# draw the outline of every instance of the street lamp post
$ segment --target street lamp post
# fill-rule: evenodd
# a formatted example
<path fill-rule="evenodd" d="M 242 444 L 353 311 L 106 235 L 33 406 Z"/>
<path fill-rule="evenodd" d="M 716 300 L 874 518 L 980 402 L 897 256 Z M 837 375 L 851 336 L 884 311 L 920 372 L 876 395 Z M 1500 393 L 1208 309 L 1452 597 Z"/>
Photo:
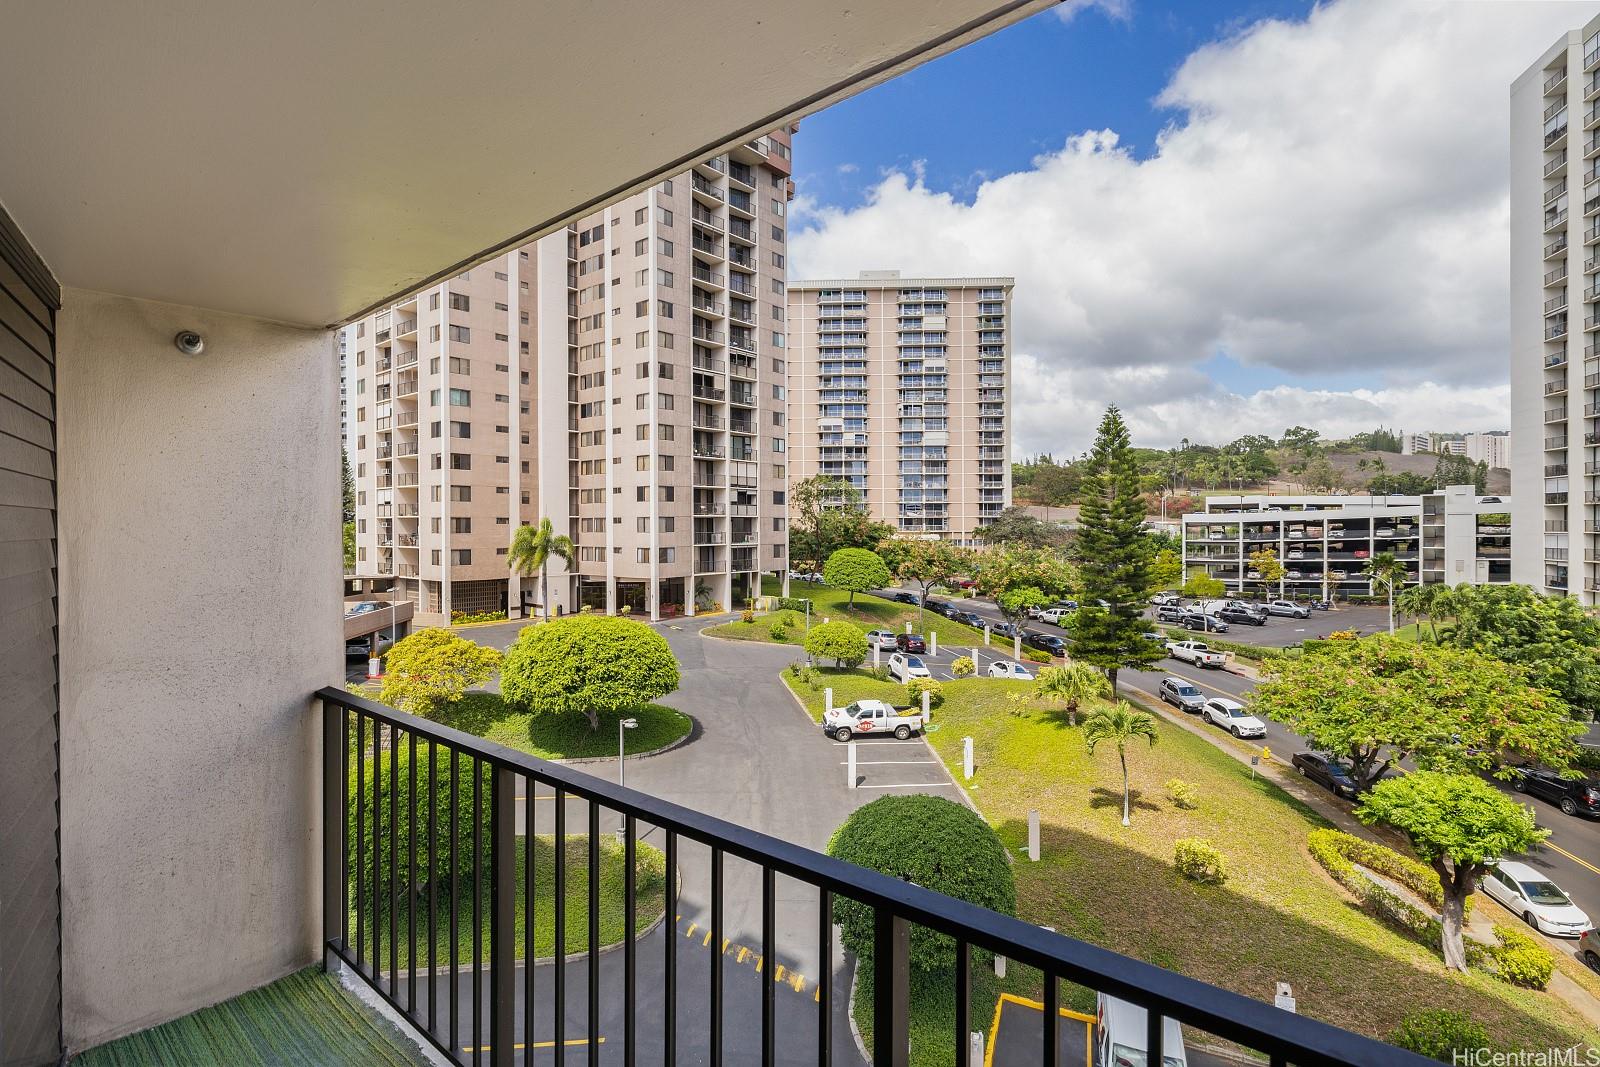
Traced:
<path fill-rule="evenodd" d="M 619 735 L 619 744 L 618 748 L 619 756 L 619 788 L 624 787 L 625 753 L 625 731 L 638 727 L 638 720 L 632 717 L 619 719 L 618 725 Z M 618 835 L 625 833 L 626 816 L 619 813 Z"/>

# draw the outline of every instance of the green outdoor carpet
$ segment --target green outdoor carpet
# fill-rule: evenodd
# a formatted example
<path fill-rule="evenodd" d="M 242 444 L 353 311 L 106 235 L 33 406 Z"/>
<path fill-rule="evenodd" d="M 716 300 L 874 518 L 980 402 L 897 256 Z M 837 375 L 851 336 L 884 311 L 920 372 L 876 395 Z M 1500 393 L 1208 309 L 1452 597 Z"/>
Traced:
<path fill-rule="evenodd" d="M 72 1059 L 73 1067 L 269 1067 L 369 1067 L 423 1067 L 427 1062 L 412 1042 L 340 986 L 338 979 L 313 966 L 240 996 L 173 1021 L 88 1050 Z"/>

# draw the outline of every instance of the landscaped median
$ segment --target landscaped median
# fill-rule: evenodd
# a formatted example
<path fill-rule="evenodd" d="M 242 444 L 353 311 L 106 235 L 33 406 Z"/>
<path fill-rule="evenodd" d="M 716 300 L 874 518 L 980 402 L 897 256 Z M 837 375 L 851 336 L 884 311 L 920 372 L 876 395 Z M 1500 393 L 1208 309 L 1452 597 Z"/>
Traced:
<path fill-rule="evenodd" d="M 769 579 L 766 594 L 775 597 L 776 609 L 747 621 L 738 620 L 709 628 L 703 632 L 714 637 L 803 646 L 806 615 L 801 601 L 808 598 L 812 602 L 810 621 L 813 626 L 825 619 L 849 621 L 864 630 L 882 629 L 901 634 L 909 621 L 914 632 L 929 638 L 936 635 L 941 648 L 983 646 L 983 630 L 952 621 L 936 613 L 869 594 L 856 593 L 854 609 L 848 606 L 850 593 L 814 583 L 792 583 L 790 599 L 776 598 L 780 588 Z M 1012 648 L 1012 639 L 995 636 L 990 647 L 995 655 L 1006 655 Z M 1036 662 L 1049 662 L 1049 654 L 1030 648 L 1023 648 L 1024 658 Z"/>
<path fill-rule="evenodd" d="M 1337 882 L 1311 855 L 1311 835 L 1329 825 L 1307 807 L 1204 739 L 1158 717 L 1154 745 L 1136 739 L 1126 749 L 1133 793 L 1131 826 L 1121 826 L 1122 780 L 1116 753 L 1104 743 L 1090 756 L 1080 727 L 1070 725 L 1066 712 L 1026 699 L 1034 683 L 973 678 L 944 682 L 929 741 L 959 782 L 963 737 L 973 737 L 977 770 L 967 791 L 1014 857 L 1018 913 L 1024 919 L 1267 1001 L 1281 980 L 1292 984 L 1300 1013 L 1386 1039 L 1408 1018 L 1431 1008 L 1460 1011 L 1483 1023 L 1498 1048 L 1545 1048 L 1600 1044 L 1600 1034 L 1557 996 L 1503 982 L 1483 968 L 1457 976 L 1445 971 L 1437 944 L 1386 923 Z M 954 1013 L 952 975 L 918 975 L 913 988 L 913 1062 L 947 1063 Z M 818 670 L 810 683 L 786 669 L 782 677 L 814 718 L 820 714 L 824 687 L 832 686 L 836 705 L 869 696 L 904 703 L 907 689 L 860 671 Z M 1014 965 L 1001 981 L 986 967 L 974 970 L 973 1018 L 988 1018 L 1001 991 L 1039 996 L 1039 976 Z M 1221 855 L 1220 885 L 1185 877 L 1175 867 L 1174 844 L 1196 839 Z M 1042 854 L 1038 864 L 1025 859 L 1029 809 L 1041 812 Z M 1063 1006 L 1093 1011 L 1093 993 L 1063 984 Z M 869 1013 L 857 1010 L 858 1025 L 870 1027 Z"/>

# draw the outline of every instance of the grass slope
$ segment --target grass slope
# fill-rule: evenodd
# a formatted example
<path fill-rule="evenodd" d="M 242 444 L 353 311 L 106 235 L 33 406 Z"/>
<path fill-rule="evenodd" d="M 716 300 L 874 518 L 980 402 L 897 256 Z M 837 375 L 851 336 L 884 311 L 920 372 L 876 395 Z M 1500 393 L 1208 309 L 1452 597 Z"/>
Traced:
<path fill-rule="evenodd" d="M 930 741 L 953 774 L 958 774 L 963 736 L 974 737 L 977 774 L 969 789 L 977 805 L 1014 855 L 1025 846 L 1028 809 L 1041 810 L 1042 861 L 1015 866 L 1020 917 L 1259 999 L 1267 999 L 1280 979 L 1293 983 L 1301 1013 L 1382 1038 L 1408 1013 L 1427 1008 L 1457 1008 L 1482 1021 L 1503 1048 L 1545 1048 L 1600 1041 L 1600 1036 L 1561 1001 L 1549 994 L 1517 989 L 1478 972 L 1464 977 L 1447 974 L 1435 951 L 1403 937 L 1363 911 L 1317 867 L 1305 850 L 1306 833 L 1326 823 L 1309 809 L 1202 739 L 1158 718 L 1159 743 L 1129 749 L 1134 798 L 1132 827 L 1120 826 L 1120 776 L 1114 748 L 1089 757 L 1079 731 L 1060 712 L 1040 710 L 1014 716 L 1008 696 L 1032 683 L 973 679 L 946 683 Z M 916 983 L 914 1063 L 948 1063 L 951 1045 L 948 981 L 934 976 Z M 1226 856 L 1233 876 L 1224 887 L 1204 887 L 1184 880 L 1173 870 L 1172 841 L 1189 835 L 1209 838 Z M 987 1019 L 1002 987 L 1037 997 L 1037 979 L 1014 968 L 1004 984 L 974 969 L 974 1019 Z M 892 697 L 904 688 L 857 674 L 823 672 L 839 703 L 862 696 Z M 1181 810 L 1164 795 L 1163 783 L 1176 776 L 1196 787 L 1202 803 L 1193 811 Z M 815 716 L 823 697 L 783 675 Z M 1063 988 L 1063 1004 L 1083 1009 L 1092 1003 L 1087 991 Z"/>
<path fill-rule="evenodd" d="M 599 838 L 600 864 L 598 886 L 601 946 L 617 943 L 625 937 L 625 858 L 622 843 L 609 835 Z M 588 836 L 568 835 L 565 845 L 565 954 L 588 949 Z M 535 835 L 534 926 L 532 949 L 534 957 L 551 957 L 557 948 L 554 906 L 556 844 L 553 835 Z M 645 929 L 661 915 L 664 908 L 665 864 L 662 852 L 640 841 L 636 846 L 636 933 Z M 392 927 L 386 913 L 375 931 L 369 907 L 363 931 L 363 952 L 371 959 L 375 935 L 380 970 L 390 967 L 390 937 L 398 931 L 397 965 L 402 971 L 411 967 L 412 946 L 408 904 L 403 900 L 397 904 Z M 456 960 L 469 966 L 474 959 L 472 893 L 468 878 L 463 877 L 456 915 Z M 525 848 L 519 836 L 516 858 L 515 946 L 517 959 L 528 957 L 525 898 L 527 884 Z M 436 917 L 432 957 L 440 966 L 448 966 L 451 949 L 450 909 L 442 902 Z M 480 960 L 489 960 L 489 884 L 486 870 L 477 909 L 481 933 L 477 949 Z M 417 966 L 426 968 L 429 958 L 426 906 L 418 908 L 415 937 Z M 350 938 L 356 939 L 356 918 L 353 909 L 349 919 Z"/>

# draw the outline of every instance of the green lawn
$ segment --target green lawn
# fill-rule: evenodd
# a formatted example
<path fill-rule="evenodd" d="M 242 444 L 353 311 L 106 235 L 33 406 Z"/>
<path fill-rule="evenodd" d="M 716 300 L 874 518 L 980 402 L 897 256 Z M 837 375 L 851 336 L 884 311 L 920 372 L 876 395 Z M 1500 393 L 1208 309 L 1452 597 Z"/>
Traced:
<path fill-rule="evenodd" d="M 791 597 L 812 599 L 811 623 L 816 624 L 825 618 L 851 621 L 865 630 L 886 628 L 900 634 L 911 621 L 914 631 L 927 637 L 936 634 L 941 647 L 983 646 L 983 631 L 945 618 L 933 612 L 919 613 L 919 608 L 868 594 L 856 594 L 854 608 L 849 607 L 850 593 L 815 583 L 791 582 Z M 724 638 L 788 644 L 798 647 L 803 643 L 804 611 L 780 610 L 749 623 L 736 621 L 709 628 L 705 633 Z M 771 634 L 772 623 L 781 617 L 787 622 L 788 634 L 777 640 Z M 780 596 L 782 584 L 769 577 L 764 582 L 763 593 L 770 596 Z M 1011 645 L 1008 639 L 996 637 L 991 645 L 997 652 L 1003 652 Z M 1042 660 L 1049 658 L 1043 653 L 1024 648 L 1025 658 Z"/>
<path fill-rule="evenodd" d="M 469 692 L 456 704 L 432 717 L 436 722 L 545 759 L 561 759 L 617 756 L 618 718 L 634 717 L 640 725 L 624 732 L 627 753 L 632 754 L 654 751 L 682 738 L 691 731 L 693 723 L 689 716 L 672 708 L 652 703 L 624 713 L 600 713 L 598 729 L 591 729 L 587 719 L 579 715 L 534 716 L 506 703 L 497 693 Z"/>
<path fill-rule="evenodd" d="M 1158 718 L 1159 744 L 1129 750 L 1130 772 L 1136 793 L 1131 828 L 1120 826 L 1120 779 L 1114 749 L 1089 757 L 1080 734 L 1059 712 L 1041 710 L 1015 716 L 1007 696 L 1032 683 L 973 679 L 946 683 L 929 741 L 957 776 L 964 736 L 974 737 L 977 774 L 968 789 L 1013 856 L 1025 845 L 1028 809 L 1041 810 L 1043 860 L 1015 865 L 1021 918 L 1264 1000 L 1280 979 L 1292 982 L 1302 1013 L 1382 1038 L 1409 1012 L 1436 1007 L 1460 1009 L 1481 1020 L 1501 1046 L 1537 1048 L 1600 1043 L 1600 1035 L 1553 995 L 1514 988 L 1484 974 L 1446 974 L 1435 950 L 1410 941 L 1355 906 L 1305 852 L 1306 833 L 1326 823 L 1306 807 L 1205 740 Z M 915 1062 L 948 1063 L 950 1007 L 944 1004 L 945 975 L 918 982 Z M 1227 856 L 1232 878 L 1222 887 L 1199 886 L 1181 879 L 1172 868 L 1173 840 L 1191 836 L 1207 837 Z M 861 675 L 825 671 L 815 693 L 783 674 L 815 716 L 821 700 L 820 683 L 833 685 L 836 703 L 868 695 L 892 698 L 904 688 Z M 1195 787 L 1203 800 L 1196 810 L 1180 810 L 1165 795 L 1164 783 L 1177 776 Z M 991 978 L 974 984 L 974 1019 L 988 1019 L 1000 988 Z M 1038 981 L 1012 973 L 1006 985 L 1036 998 Z M 1087 992 L 1064 989 L 1063 1004 L 1083 1008 Z"/>
<path fill-rule="evenodd" d="M 565 952 L 571 954 L 588 948 L 588 836 L 567 835 L 565 849 Z M 625 937 L 624 882 L 626 868 L 623 845 L 614 836 L 600 837 L 599 905 L 601 946 L 619 942 Z M 554 899 L 556 846 L 553 835 L 535 835 L 533 954 L 543 958 L 554 954 L 556 939 Z M 665 865 L 663 853 L 640 841 L 636 846 L 636 934 L 660 917 L 664 908 Z M 471 880 L 464 875 L 456 913 L 456 958 L 469 965 L 474 958 Z M 517 959 L 527 958 L 525 895 L 526 856 L 521 837 L 517 838 L 515 943 Z M 396 947 L 399 968 L 408 969 L 412 957 L 407 900 L 397 903 L 393 926 L 400 938 Z M 451 943 L 448 905 L 441 902 L 436 916 L 433 959 L 447 966 Z M 479 906 L 481 930 L 480 959 L 489 959 L 489 888 L 486 874 Z M 426 967 L 428 959 L 425 899 L 419 902 L 416 937 L 418 967 Z M 377 931 L 380 969 L 389 967 L 390 918 L 385 914 Z M 370 954 L 374 930 L 369 905 L 364 925 L 363 950 Z M 350 938 L 356 938 L 355 913 L 352 909 L 349 920 Z"/>

